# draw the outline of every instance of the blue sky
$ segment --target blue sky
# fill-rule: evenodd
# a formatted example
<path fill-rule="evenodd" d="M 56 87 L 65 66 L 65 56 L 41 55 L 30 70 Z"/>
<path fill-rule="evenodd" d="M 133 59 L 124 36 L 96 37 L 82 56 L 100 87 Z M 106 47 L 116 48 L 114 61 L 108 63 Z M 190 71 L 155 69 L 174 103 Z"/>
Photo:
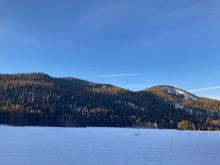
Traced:
<path fill-rule="evenodd" d="M 0 73 L 7 73 L 30 72 L 44 72 L 56 77 L 70 76 L 103 83 L 109 83 L 127 88 L 133 90 L 140 90 L 155 85 L 162 84 L 166 84 L 189 90 L 198 95 L 211 97 L 220 99 L 220 29 L 220 0 L 183 0 L 185 1 L 174 0 L 65 0 L 0 0 Z"/>

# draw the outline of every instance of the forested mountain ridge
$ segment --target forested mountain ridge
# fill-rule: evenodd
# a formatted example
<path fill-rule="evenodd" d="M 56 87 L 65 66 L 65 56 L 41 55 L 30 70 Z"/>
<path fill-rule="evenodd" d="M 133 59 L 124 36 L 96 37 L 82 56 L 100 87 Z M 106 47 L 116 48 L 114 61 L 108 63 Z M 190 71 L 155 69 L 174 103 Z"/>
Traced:
<path fill-rule="evenodd" d="M 212 99 L 205 98 L 203 97 L 199 97 L 184 90 L 169 86 L 162 85 L 162 86 L 151 87 L 151 88 L 145 90 L 145 91 L 156 94 L 157 95 L 164 98 L 165 100 L 173 102 L 177 104 L 179 103 L 180 105 L 191 108 L 196 109 L 194 108 L 216 112 L 220 112 L 220 101 Z"/>
<path fill-rule="evenodd" d="M 135 92 L 108 84 L 100 84 L 73 78 L 54 78 L 46 74 L 40 73 L 31 73 L 29 74 L 0 74 L 0 124 L 21 125 L 46 126 L 57 126 L 68 127 L 73 126 L 77 127 L 82 126 L 120 127 L 171 128 L 201 130 L 216 130 L 220 129 L 220 102 L 218 101 L 199 97 L 180 89 L 169 86 L 157 86 L 139 92 Z"/>

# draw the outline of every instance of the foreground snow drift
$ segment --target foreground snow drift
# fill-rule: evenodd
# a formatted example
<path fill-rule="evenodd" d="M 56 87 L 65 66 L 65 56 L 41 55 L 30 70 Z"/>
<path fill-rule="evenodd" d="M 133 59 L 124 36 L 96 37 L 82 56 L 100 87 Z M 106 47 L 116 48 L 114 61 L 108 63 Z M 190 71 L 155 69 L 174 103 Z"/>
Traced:
<path fill-rule="evenodd" d="M 56 165 L 137 165 L 204 165 L 220 165 L 220 136 L 219 132 L 197 132 L 169 130 L 161 130 L 110 128 L 57 128 L 35 127 L 20 127 L 0 126 L 0 165 L 47 165 L 51 164 Z"/>

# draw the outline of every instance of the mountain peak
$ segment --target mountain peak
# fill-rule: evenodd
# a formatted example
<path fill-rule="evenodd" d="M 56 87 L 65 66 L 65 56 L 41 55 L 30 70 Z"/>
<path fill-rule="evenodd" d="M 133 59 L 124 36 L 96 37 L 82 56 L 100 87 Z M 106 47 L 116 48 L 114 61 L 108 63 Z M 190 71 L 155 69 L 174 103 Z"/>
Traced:
<path fill-rule="evenodd" d="M 161 92 L 165 92 L 165 94 L 171 95 L 176 97 L 186 99 L 184 100 L 198 101 L 198 97 L 193 94 L 186 91 L 182 89 L 171 86 L 165 85 L 158 85 L 160 86 L 155 86 L 146 90 L 147 91 L 154 92 L 152 93 L 157 93 L 157 94 Z"/>
<path fill-rule="evenodd" d="M 175 95 L 178 96 L 184 97 L 184 99 L 188 100 L 197 101 L 198 99 L 198 97 L 186 91 L 175 87 L 169 86 L 161 86 L 160 88 L 169 94 Z"/>

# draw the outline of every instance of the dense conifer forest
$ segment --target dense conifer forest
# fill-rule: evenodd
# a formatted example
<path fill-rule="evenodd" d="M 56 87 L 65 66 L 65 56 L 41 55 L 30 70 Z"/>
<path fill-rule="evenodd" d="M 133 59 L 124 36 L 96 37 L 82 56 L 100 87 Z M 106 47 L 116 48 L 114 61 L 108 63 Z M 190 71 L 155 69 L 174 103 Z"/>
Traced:
<path fill-rule="evenodd" d="M 157 86 L 142 91 L 134 92 L 118 87 L 106 84 L 100 84 L 86 81 L 74 78 L 54 78 L 46 74 L 40 73 L 32 73 L 28 74 L 0 74 L 0 124 L 6 124 L 20 126 L 28 125 L 29 126 L 48 126 L 71 127 L 83 127 L 87 126 L 108 127 L 133 127 L 179 129 L 190 130 L 220 130 L 220 101 L 198 97 L 183 90 L 168 86 Z"/>

